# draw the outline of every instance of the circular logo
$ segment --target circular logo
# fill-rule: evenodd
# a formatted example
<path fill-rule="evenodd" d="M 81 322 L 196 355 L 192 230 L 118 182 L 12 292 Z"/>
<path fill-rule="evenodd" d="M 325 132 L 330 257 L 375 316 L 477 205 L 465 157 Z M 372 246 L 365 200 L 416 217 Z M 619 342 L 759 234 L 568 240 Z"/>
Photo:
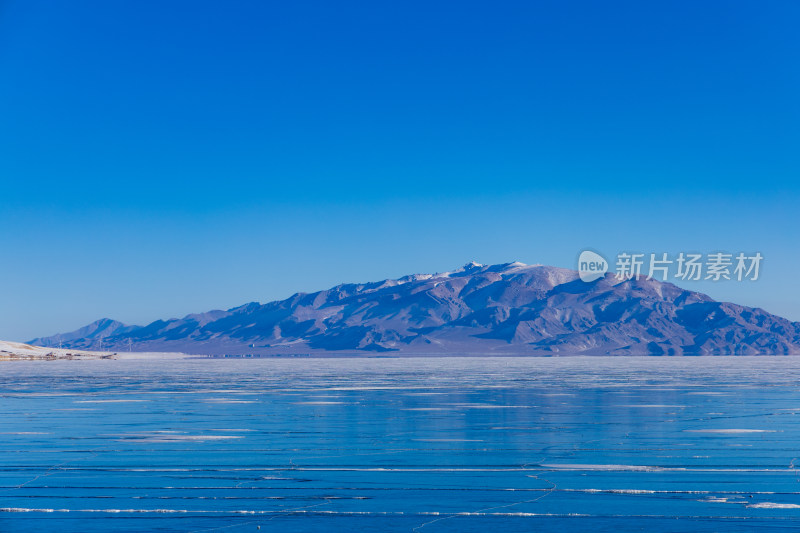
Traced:
<path fill-rule="evenodd" d="M 590 250 L 585 250 L 580 253 L 578 260 L 578 271 L 580 279 L 585 282 L 591 282 L 603 277 L 608 270 L 608 262 L 599 254 Z"/>

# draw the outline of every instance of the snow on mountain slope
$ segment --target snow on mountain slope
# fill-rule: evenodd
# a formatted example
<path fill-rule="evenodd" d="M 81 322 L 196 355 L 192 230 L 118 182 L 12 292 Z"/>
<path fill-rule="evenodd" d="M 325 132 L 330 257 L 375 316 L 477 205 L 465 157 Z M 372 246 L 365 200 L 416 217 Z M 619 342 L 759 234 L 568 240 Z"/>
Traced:
<path fill-rule="evenodd" d="M 91 352 L 76 350 L 68 348 L 62 349 L 58 349 L 32 345 L 31 344 L 5 341 L 0 341 L 0 360 L 31 359 L 70 359 L 75 358 L 79 359 L 108 358 L 114 355 L 106 352 Z"/>

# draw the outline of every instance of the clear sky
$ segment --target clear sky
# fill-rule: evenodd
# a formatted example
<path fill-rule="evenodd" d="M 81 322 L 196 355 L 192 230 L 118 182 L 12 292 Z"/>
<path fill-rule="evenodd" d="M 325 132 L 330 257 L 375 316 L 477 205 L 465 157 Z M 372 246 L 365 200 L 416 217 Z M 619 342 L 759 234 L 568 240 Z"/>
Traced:
<path fill-rule="evenodd" d="M 588 247 L 604 252 L 760 251 L 765 257 L 759 282 L 683 284 L 714 296 L 800 320 L 798 227 L 800 191 L 800 3 L 795 1 L 573 2 L 334 2 L 76 1 L 0 0 L 0 339 L 19 340 L 71 330 L 104 316 L 135 324 L 254 301 L 268 301 L 339 284 L 453 269 L 471 260 L 486 263 L 521 261 L 574 268 L 578 251 Z"/>

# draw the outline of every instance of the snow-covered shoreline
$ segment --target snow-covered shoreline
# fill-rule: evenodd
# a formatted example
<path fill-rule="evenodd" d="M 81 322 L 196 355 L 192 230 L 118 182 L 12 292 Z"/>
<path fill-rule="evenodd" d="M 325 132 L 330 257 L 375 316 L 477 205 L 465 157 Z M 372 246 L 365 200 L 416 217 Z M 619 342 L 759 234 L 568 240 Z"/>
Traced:
<path fill-rule="evenodd" d="M 105 352 L 78 350 L 66 348 L 57 348 L 38 346 L 22 343 L 7 341 L 0 341 L 0 361 L 33 360 L 77 360 L 100 359 L 177 359 L 189 357 L 188 355 L 180 353 L 154 352 Z"/>

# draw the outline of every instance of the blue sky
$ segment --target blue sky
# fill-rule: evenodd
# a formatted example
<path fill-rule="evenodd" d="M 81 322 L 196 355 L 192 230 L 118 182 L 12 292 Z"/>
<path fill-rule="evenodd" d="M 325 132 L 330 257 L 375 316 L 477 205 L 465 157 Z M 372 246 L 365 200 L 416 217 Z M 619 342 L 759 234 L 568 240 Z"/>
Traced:
<path fill-rule="evenodd" d="M 604 252 L 759 251 L 765 256 L 761 280 L 755 283 L 690 283 L 683 286 L 800 320 L 798 229 L 800 189 L 800 41 L 796 37 L 800 8 L 796 2 L 508 2 L 346 2 L 52 2 L 6 0 L 0 3 L 0 286 L 0 339 L 20 340 L 74 329 L 102 316 L 137 323 L 327 288 L 336 284 L 452 269 L 471 260 L 487 263 L 514 261 L 574 267 L 578 251 L 588 247 Z"/>

